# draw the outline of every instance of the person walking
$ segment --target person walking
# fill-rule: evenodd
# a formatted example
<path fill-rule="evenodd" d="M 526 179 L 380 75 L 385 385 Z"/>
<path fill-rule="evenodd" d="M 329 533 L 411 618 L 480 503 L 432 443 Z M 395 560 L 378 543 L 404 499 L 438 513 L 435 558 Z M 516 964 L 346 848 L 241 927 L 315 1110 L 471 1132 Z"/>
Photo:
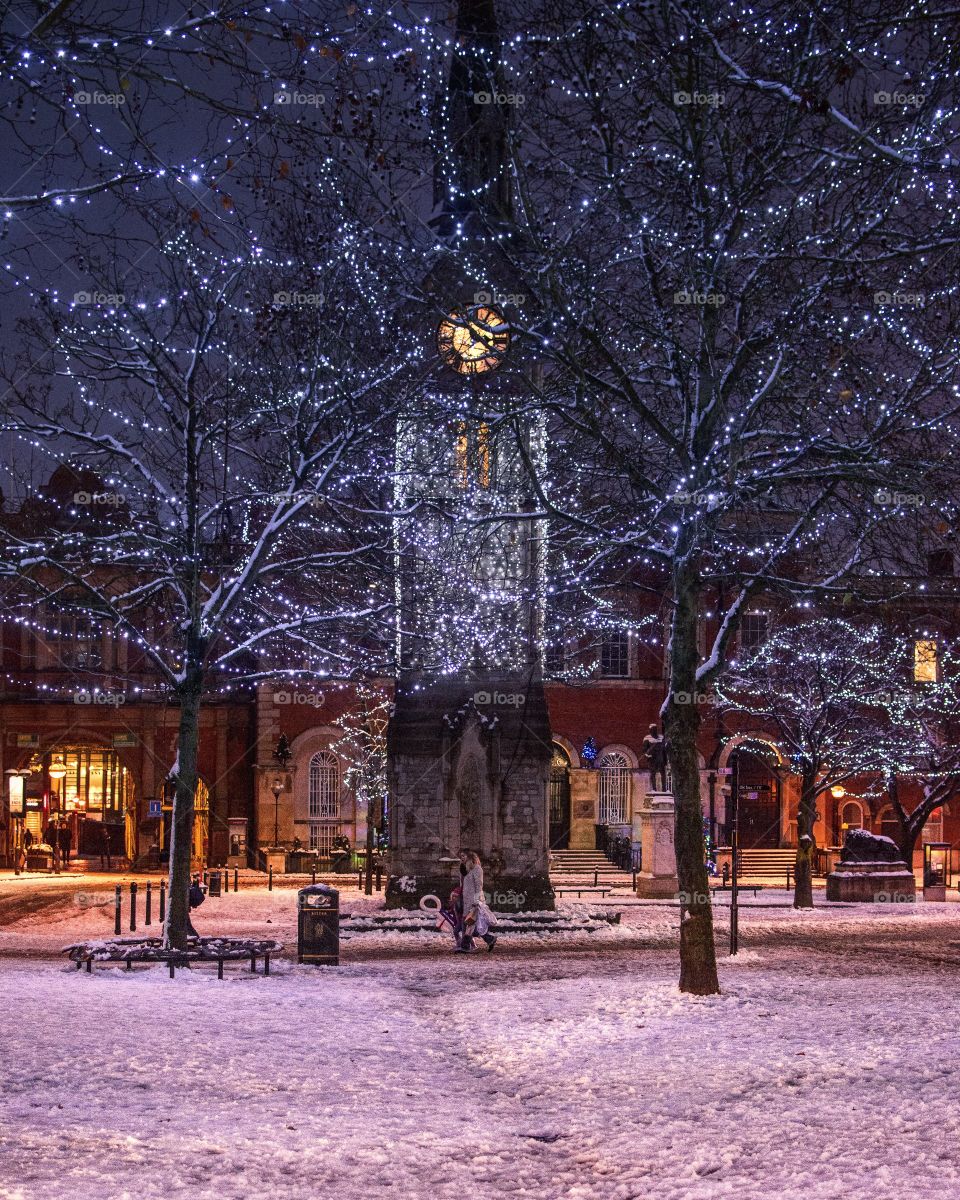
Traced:
<path fill-rule="evenodd" d="M 72 837 L 70 827 L 66 818 L 61 818 L 57 832 L 58 845 L 60 851 L 61 863 L 64 868 L 69 868 L 70 853 L 72 848 Z"/>
<path fill-rule="evenodd" d="M 457 952 L 468 953 L 473 950 L 473 937 L 480 937 L 487 946 L 488 951 L 492 951 L 498 940 L 490 931 L 490 927 L 493 923 L 493 916 L 486 903 L 483 888 L 484 884 L 482 867 L 478 855 L 472 851 L 462 851 L 461 855 L 462 891 L 462 900 L 464 919 L 463 933 Z"/>
<path fill-rule="evenodd" d="M 56 819 L 51 816 L 43 832 L 43 839 L 44 843 L 50 846 L 51 852 L 52 866 L 55 873 L 59 868 L 59 854 L 58 831 Z"/>

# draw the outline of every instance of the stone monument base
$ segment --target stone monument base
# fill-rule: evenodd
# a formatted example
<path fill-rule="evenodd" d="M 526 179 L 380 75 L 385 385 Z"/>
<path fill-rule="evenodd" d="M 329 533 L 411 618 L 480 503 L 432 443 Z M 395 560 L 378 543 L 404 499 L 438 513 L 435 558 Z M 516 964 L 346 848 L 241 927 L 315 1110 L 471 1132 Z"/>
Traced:
<path fill-rule="evenodd" d="M 659 792 L 649 792 L 644 796 L 638 811 L 641 848 L 641 869 L 637 874 L 636 895 L 641 898 L 675 898 L 679 890 L 674 843 L 675 802 L 671 793 Z"/>
<path fill-rule="evenodd" d="M 885 861 L 869 862 L 848 862 L 840 862 L 834 871 L 827 876 L 826 896 L 828 901 L 912 903 L 916 898 L 916 884 L 913 874 L 901 860 L 900 864 Z"/>
<path fill-rule="evenodd" d="M 494 876 L 487 874 L 484 881 L 484 889 L 488 905 L 494 912 L 555 911 L 555 895 L 548 875 Z M 391 875 L 387 882 L 385 902 L 387 908 L 418 908 L 420 900 L 425 895 L 437 895 L 445 906 L 452 889 L 459 885 L 459 871 L 414 875 Z"/>
<path fill-rule="evenodd" d="M 676 876 L 664 876 L 646 875 L 641 872 L 637 874 L 636 895 L 640 898 L 647 898 L 651 899 L 662 898 L 676 899 L 679 891 L 679 883 Z"/>

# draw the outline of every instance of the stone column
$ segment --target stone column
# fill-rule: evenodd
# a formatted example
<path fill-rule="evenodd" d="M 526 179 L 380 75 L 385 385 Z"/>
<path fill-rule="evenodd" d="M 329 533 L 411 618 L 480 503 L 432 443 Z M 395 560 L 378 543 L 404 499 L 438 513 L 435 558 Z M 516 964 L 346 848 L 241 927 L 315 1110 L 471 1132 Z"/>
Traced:
<path fill-rule="evenodd" d="M 642 868 L 637 877 L 636 895 L 643 898 L 676 897 L 679 888 L 677 876 L 674 837 L 675 803 L 672 794 L 661 792 L 648 792 L 642 801 L 639 812 L 642 853 Z"/>
<path fill-rule="evenodd" d="M 572 850 L 594 850 L 596 846 L 596 835 L 595 826 L 597 815 L 597 771 L 586 768 L 578 768 L 569 770 L 570 792 L 570 834 L 568 846 Z"/>

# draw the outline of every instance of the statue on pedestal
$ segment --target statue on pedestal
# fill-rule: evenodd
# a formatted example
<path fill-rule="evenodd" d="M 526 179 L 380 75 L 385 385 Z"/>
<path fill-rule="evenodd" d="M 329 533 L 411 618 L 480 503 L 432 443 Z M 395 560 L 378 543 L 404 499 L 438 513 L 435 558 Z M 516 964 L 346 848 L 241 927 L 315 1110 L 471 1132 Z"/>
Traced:
<path fill-rule="evenodd" d="M 642 747 L 643 753 L 648 762 L 651 778 L 651 790 L 664 792 L 668 791 L 667 782 L 667 760 L 668 742 L 659 732 L 656 724 L 650 724 L 648 733 L 643 740 Z M 656 787 L 658 776 L 660 780 L 660 788 Z"/>

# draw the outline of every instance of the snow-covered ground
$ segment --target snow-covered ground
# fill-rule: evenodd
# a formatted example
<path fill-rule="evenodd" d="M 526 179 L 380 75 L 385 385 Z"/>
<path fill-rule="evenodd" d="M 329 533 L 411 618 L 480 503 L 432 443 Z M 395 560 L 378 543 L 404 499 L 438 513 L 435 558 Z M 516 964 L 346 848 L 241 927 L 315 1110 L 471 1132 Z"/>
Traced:
<path fill-rule="evenodd" d="M 341 968 L 309 968 L 281 959 L 269 979 L 235 967 L 221 983 L 214 970 L 180 971 L 172 982 L 163 968 L 76 972 L 55 956 L 60 944 L 109 929 L 105 912 L 64 901 L 0 930 L 0 1004 L 6 1017 L 0 1105 L 0 1195 L 18 1200 L 271 1196 L 373 1200 L 377 1197 L 708 1200 L 712 1199 L 897 1200 L 960 1194 L 960 1141 L 956 1099 L 960 1037 L 952 1000 L 960 980 L 960 913 L 956 905 L 822 909 L 809 913 L 757 907 L 741 916 L 742 953 L 721 963 L 723 996 L 702 999 L 682 996 L 676 990 L 676 911 L 662 906 L 624 907 L 624 925 L 600 933 L 505 937 L 493 955 L 453 956 L 440 934 L 364 934 L 344 944 Z M 253 891 L 206 903 L 196 916 L 201 932 L 257 932 L 293 941 L 293 895 Z M 352 894 L 343 907 L 358 913 L 381 903 Z"/>

